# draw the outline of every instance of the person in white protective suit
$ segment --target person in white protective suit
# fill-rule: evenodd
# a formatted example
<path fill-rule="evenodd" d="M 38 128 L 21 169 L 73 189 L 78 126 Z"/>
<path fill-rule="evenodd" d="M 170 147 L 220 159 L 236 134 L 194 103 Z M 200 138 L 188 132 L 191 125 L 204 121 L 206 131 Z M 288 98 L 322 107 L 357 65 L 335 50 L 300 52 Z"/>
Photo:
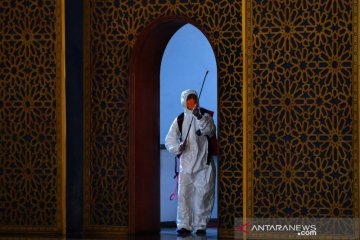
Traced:
<path fill-rule="evenodd" d="M 196 91 L 192 90 L 184 90 L 181 95 L 181 103 L 184 107 L 184 118 L 182 126 L 182 132 L 181 134 L 178 125 L 177 118 L 173 121 L 165 140 L 165 145 L 168 151 L 177 155 L 181 154 L 180 159 L 178 194 L 177 223 L 177 231 L 178 235 L 190 235 L 192 230 L 198 235 L 205 235 L 207 223 L 210 219 L 214 204 L 215 184 L 215 165 L 213 159 L 208 162 L 208 140 L 206 136 L 211 137 L 216 133 L 216 128 L 212 117 L 207 113 L 202 114 L 199 108 L 198 96 Z M 191 127 L 186 142 L 184 141 L 191 123 Z"/>

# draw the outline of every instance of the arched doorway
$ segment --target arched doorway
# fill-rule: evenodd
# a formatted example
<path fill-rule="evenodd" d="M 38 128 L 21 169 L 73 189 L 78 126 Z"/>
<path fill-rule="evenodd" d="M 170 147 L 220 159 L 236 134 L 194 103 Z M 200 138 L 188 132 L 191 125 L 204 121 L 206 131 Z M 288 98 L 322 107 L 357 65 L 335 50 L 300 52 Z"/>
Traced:
<path fill-rule="evenodd" d="M 159 141 L 160 123 L 160 67 L 163 53 L 168 42 L 175 32 L 185 24 L 190 23 L 201 29 L 197 24 L 184 17 L 163 17 L 154 22 L 146 28 L 137 40 L 133 51 L 130 66 L 130 91 L 129 127 L 130 131 L 129 138 L 129 233 L 152 232 L 160 232 L 160 227 L 160 155 Z"/>
<path fill-rule="evenodd" d="M 180 103 L 180 93 L 186 89 L 193 89 L 199 92 L 206 72 L 208 73 L 206 79 L 202 92 L 200 102 L 201 106 L 210 110 L 215 111 L 213 118 L 216 125 L 217 115 L 217 79 L 217 66 L 215 56 L 213 49 L 205 35 L 197 28 L 193 25 L 189 23 L 181 27 L 170 39 L 164 51 L 161 63 L 160 78 L 160 137 L 159 141 L 160 145 L 160 212 L 161 228 L 174 228 L 177 215 L 177 200 L 170 200 L 169 197 L 174 191 L 176 180 L 173 179 L 175 166 L 174 155 L 166 150 L 165 145 L 165 139 L 174 118 L 184 111 L 183 107 Z M 217 215 L 217 194 L 215 194 L 215 202 L 209 227 L 216 225 Z M 217 164 L 217 157 L 214 157 L 215 166 Z"/>

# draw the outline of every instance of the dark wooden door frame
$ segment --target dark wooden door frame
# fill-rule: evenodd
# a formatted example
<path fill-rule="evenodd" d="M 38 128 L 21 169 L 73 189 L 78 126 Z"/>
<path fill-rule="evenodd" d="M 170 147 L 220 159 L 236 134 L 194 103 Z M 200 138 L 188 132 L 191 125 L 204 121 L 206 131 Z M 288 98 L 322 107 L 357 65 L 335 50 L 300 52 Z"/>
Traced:
<path fill-rule="evenodd" d="M 178 29 L 187 22 L 176 18 L 165 17 L 154 22 L 144 30 L 137 40 L 134 47 L 130 64 L 130 92 L 129 142 L 129 233 L 155 232 L 159 232 L 160 228 L 160 151 L 159 147 L 160 117 L 160 69 L 163 53 L 169 40 Z"/>
<path fill-rule="evenodd" d="M 147 233 L 151 232 L 156 233 L 160 231 L 160 142 L 159 138 L 160 132 L 160 69 L 162 57 L 167 44 L 176 31 L 184 25 L 190 23 L 201 29 L 197 24 L 184 17 L 161 17 L 149 25 L 141 34 L 137 39 L 132 53 L 130 65 L 129 95 L 129 158 L 129 233 Z"/>

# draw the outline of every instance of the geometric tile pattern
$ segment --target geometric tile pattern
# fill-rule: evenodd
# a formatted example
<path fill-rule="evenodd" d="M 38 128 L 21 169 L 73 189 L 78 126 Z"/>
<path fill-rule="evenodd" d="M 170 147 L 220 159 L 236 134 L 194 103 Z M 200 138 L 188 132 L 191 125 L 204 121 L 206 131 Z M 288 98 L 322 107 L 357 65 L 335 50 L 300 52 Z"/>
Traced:
<path fill-rule="evenodd" d="M 358 213 L 357 199 L 358 189 L 354 188 L 358 173 L 357 160 L 357 99 L 357 73 L 353 71 L 356 67 L 357 54 L 353 54 L 357 40 L 353 38 L 357 26 L 353 24 L 354 3 L 350 1 L 313 1 L 307 0 L 285 1 L 260 1 L 252 0 L 252 61 L 253 79 L 251 79 L 252 91 L 252 110 L 253 151 L 250 159 L 253 189 L 251 201 L 250 217 L 355 217 Z"/>
<path fill-rule="evenodd" d="M 62 8 L 60 0 L 38 1 L 19 1 L 1 0 L 0 5 L 0 146 L 0 231 L 60 232 L 63 230 L 63 189 L 62 180 L 63 176 L 62 131 L 62 119 L 61 92 L 63 81 L 61 70 L 62 66 L 62 37 L 61 26 L 62 18 L 61 14 Z"/>

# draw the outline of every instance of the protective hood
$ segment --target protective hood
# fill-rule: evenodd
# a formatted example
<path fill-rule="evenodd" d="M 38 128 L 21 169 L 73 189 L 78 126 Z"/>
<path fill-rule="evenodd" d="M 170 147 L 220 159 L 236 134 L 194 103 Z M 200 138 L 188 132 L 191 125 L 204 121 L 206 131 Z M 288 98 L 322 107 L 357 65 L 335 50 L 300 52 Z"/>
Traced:
<path fill-rule="evenodd" d="M 187 98 L 190 94 L 192 94 L 196 95 L 197 99 L 197 106 L 200 107 L 199 98 L 197 92 L 194 90 L 188 89 L 184 91 L 183 91 L 181 95 L 181 104 L 184 108 L 185 111 L 188 110 L 186 106 L 186 102 Z"/>

